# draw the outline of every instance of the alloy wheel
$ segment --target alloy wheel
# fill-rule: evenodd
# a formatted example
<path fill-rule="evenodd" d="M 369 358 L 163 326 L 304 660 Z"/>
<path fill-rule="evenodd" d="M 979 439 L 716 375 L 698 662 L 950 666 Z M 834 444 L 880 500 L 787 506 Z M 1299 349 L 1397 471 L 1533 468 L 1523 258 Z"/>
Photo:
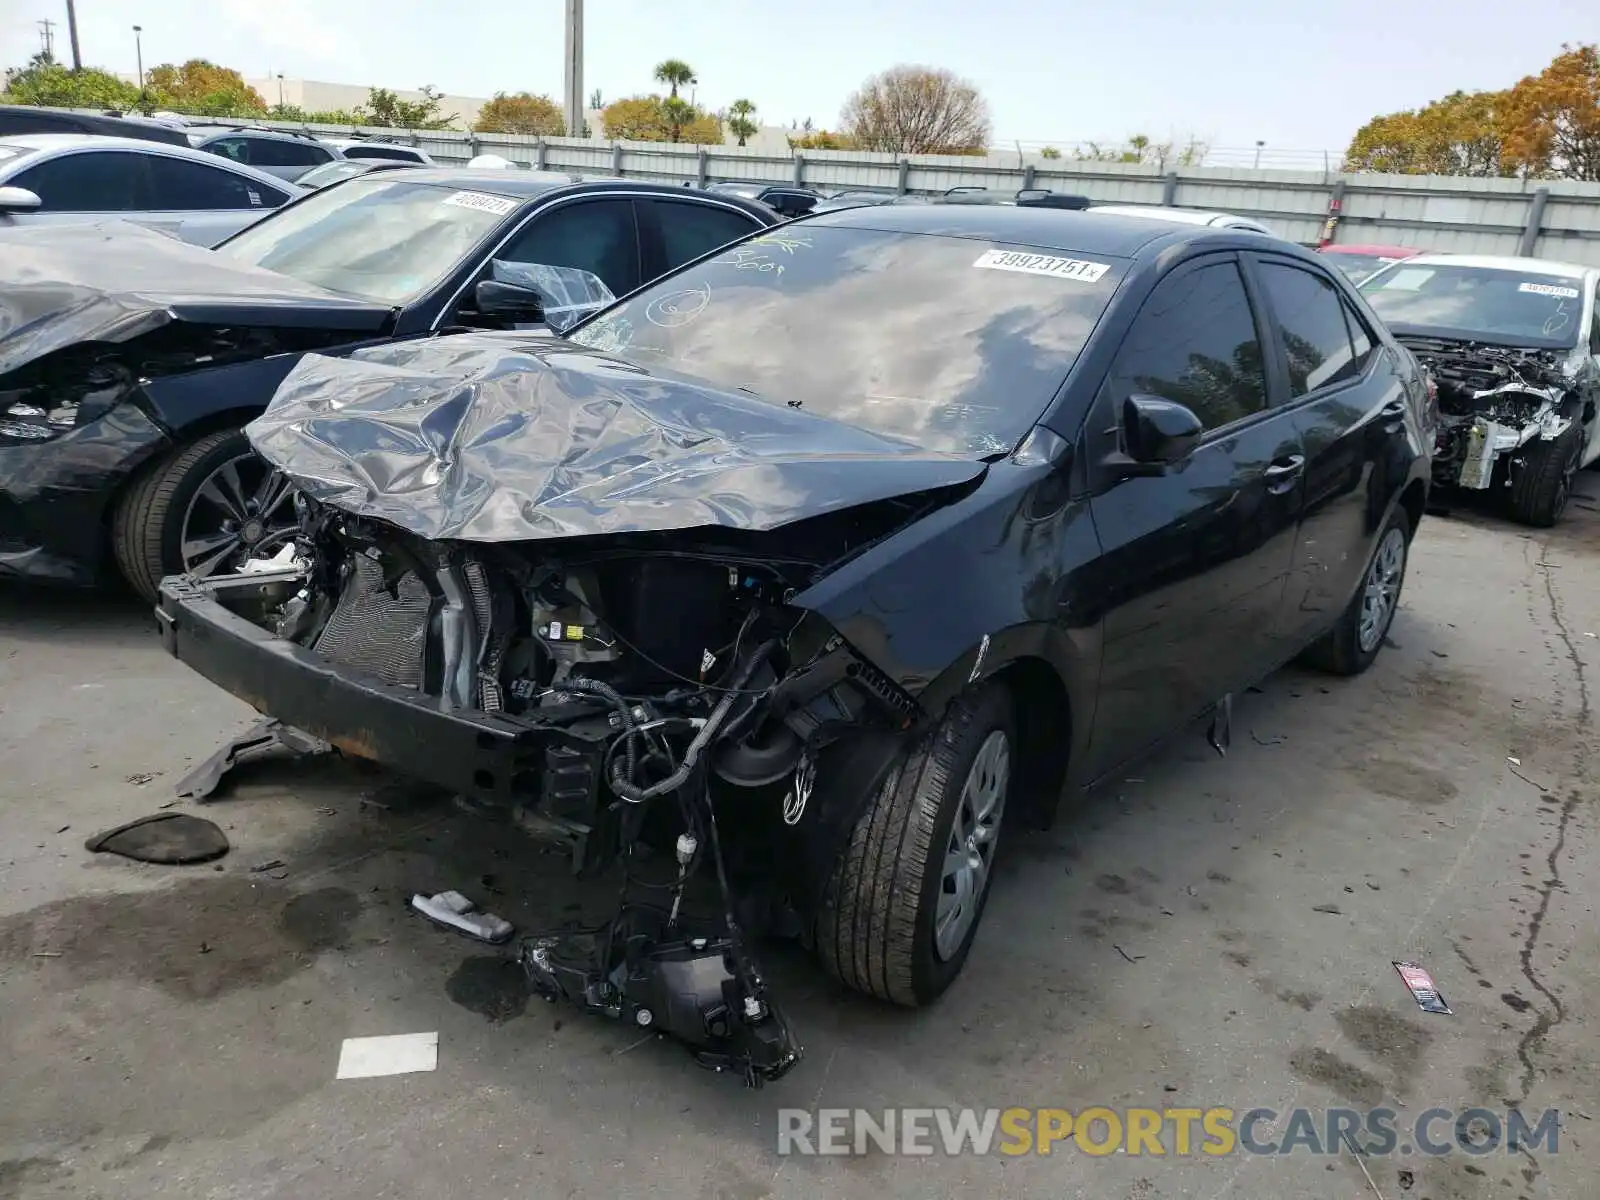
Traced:
<path fill-rule="evenodd" d="M 1358 632 L 1358 642 L 1362 653 L 1371 653 L 1387 633 L 1397 604 L 1404 571 L 1407 546 L 1404 532 L 1398 528 L 1390 528 L 1382 538 L 1365 580 Z"/>
<path fill-rule="evenodd" d="M 252 453 L 243 453 L 218 465 L 195 490 L 184 514 L 179 536 L 183 571 L 201 578 L 237 569 L 249 558 L 269 557 L 292 540 L 298 524 L 291 498 L 295 488 L 287 477 Z"/>
<path fill-rule="evenodd" d="M 973 925 L 993 861 L 1010 780 L 1011 751 L 1006 732 L 997 729 L 990 732 L 978 750 L 967 773 L 956 808 L 946 852 L 933 929 L 936 955 L 943 961 L 950 961 L 960 950 Z"/>

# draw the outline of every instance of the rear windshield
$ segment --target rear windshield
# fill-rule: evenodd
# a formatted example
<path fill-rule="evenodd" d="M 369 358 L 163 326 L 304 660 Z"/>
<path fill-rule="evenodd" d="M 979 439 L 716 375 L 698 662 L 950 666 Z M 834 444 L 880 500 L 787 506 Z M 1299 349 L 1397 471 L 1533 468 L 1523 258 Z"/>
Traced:
<path fill-rule="evenodd" d="M 662 368 L 854 425 L 936 451 L 984 456 L 1009 452 L 1034 424 L 1061 385 L 1124 275 L 1124 259 L 959 238 L 858 229 L 781 227 L 738 244 L 645 289 L 587 322 L 569 336 L 579 344 L 628 357 L 646 368 Z"/>
<path fill-rule="evenodd" d="M 1582 277 L 1527 272 L 1513 269 L 1444 264 L 1414 265 L 1403 261 L 1365 280 L 1360 289 L 1373 308 L 1388 324 L 1405 330 L 1564 350 L 1577 344 L 1584 303 Z"/>

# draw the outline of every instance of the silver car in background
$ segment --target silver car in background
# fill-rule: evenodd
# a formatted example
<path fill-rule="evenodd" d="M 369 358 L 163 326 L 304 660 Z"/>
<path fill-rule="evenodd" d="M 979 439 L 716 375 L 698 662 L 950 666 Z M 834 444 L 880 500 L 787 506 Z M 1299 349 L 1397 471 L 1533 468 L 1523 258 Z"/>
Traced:
<path fill-rule="evenodd" d="M 263 172 L 199 150 L 137 139 L 75 134 L 39 134 L 0 138 L 0 229 L 120 218 L 161 230 L 189 243 L 211 247 L 303 193 L 301 188 Z"/>

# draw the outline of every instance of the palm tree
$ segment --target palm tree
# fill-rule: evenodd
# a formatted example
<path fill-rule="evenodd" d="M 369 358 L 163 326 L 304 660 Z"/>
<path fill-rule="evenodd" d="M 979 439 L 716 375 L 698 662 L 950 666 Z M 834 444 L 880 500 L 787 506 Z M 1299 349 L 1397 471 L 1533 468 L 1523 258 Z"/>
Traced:
<path fill-rule="evenodd" d="M 753 118 L 757 107 L 747 99 L 738 99 L 729 107 L 730 118 L 727 123 L 729 129 L 738 139 L 737 144 L 742 147 L 746 145 L 746 139 L 757 132 L 758 127 Z"/>
<path fill-rule="evenodd" d="M 658 64 L 654 71 L 655 80 L 670 88 L 670 98 L 677 99 L 680 86 L 691 86 L 697 84 L 694 71 L 686 62 L 676 59 L 668 59 Z"/>

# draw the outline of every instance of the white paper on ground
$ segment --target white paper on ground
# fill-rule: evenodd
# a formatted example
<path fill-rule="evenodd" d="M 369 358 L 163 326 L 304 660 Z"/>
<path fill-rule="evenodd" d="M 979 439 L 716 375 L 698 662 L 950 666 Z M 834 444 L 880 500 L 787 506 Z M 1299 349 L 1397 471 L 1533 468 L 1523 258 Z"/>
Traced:
<path fill-rule="evenodd" d="M 437 1066 L 438 1032 L 347 1038 L 342 1045 L 336 1079 L 366 1078 L 435 1070 Z"/>

